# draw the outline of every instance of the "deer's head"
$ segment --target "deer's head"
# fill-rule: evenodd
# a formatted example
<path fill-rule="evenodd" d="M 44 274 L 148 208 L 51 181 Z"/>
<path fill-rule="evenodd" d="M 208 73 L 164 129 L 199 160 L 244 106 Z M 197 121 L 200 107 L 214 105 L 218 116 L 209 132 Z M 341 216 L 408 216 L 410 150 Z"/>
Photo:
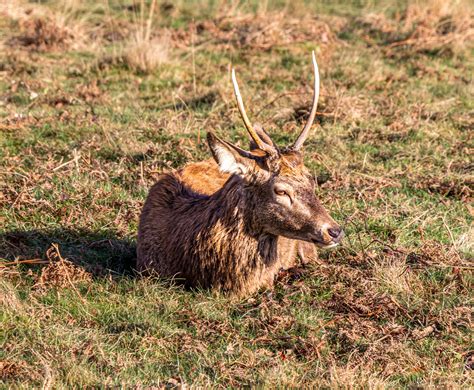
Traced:
<path fill-rule="evenodd" d="M 315 75 L 313 103 L 307 123 L 293 145 L 281 150 L 261 127 L 252 125 L 246 114 L 236 79 L 234 70 L 232 70 L 232 79 L 240 113 L 254 146 L 250 152 L 218 138 L 212 133 L 208 133 L 208 142 L 214 157 L 221 170 L 239 176 L 245 184 L 243 195 L 253 216 L 255 228 L 264 233 L 283 236 L 294 239 L 312 242 L 321 247 L 329 247 L 336 246 L 344 236 L 340 226 L 333 220 L 315 195 L 315 180 L 304 165 L 301 149 L 315 118 L 319 92 L 319 76 L 315 56 L 313 51 L 313 63 Z"/>

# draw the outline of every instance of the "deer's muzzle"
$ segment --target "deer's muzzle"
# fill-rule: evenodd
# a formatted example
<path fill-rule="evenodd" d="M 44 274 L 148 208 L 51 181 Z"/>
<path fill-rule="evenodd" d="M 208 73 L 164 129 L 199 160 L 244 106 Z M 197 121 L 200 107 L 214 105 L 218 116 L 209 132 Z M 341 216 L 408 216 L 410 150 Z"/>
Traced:
<path fill-rule="evenodd" d="M 313 240 L 316 245 L 322 248 L 331 248 L 337 246 L 341 241 L 344 236 L 344 232 L 342 228 L 338 225 L 333 225 L 326 223 L 321 228 L 319 237 Z"/>

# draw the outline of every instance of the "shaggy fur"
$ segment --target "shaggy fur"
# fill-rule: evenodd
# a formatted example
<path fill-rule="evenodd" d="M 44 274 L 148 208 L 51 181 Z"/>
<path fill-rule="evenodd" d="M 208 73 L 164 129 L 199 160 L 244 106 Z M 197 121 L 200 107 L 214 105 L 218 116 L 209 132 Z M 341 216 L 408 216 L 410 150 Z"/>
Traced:
<path fill-rule="evenodd" d="M 229 174 L 221 172 L 216 162 L 212 158 L 204 161 L 190 164 L 186 166 L 179 172 L 179 176 L 183 183 L 195 192 L 205 195 L 211 195 L 221 189 L 230 176 Z M 303 264 L 317 260 L 318 255 L 315 245 L 308 242 L 292 240 L 284 237 L 280 237 L 278 245 L 278 258 L 282 269 L 288 269 L 298 264 L 298 256 Z"/>
<path fill-rule="evenodd" d="M 259 233 L 250 228 L 254 224 L 254 215 L 246 211 L 240 193 L 242 185 L 240 177 L 232 176 L 223 188 L 212 196 L 208 197 L 197 194 L 185 186 L 176 175 L 168 174 L 162 176 L 152 188 L 142 213 L 138 239 L 138 256 L 140 269 L 157 271 L 159 275 L 183 279 L 186 285 L 230 291 L 236 294 L 253 292 L 259 286 L 270 286 L 279 267 L 277 260 L 277 247 L 278 237 Z"/>
<path fill-rule="evenodd" d="M 187 173 L 183 171 L 162 175 L 152 188 L 146 201 L 140 219 L 137 248 L 137 263 L 139 271 L 153 271 L 164 277 L 172 277 L 183 281 L 187 286 L 194 287 L 210 288 L 242 296 L 250 294 L 262 287 L 271 287 L 276 274 L 280 268 L 289 266 L 285 259 L 295 258 L 295 243 L 279 247 L 282 236 L 293 239 L 319 242 L 325 244 L 331 244 L 322 232 L 322 227 L 330 225 L 339 228 L 314 196 L 314 183 L 305 170 L 300 153 L 282 154 L 277 160 L 259 159 L 209 134 L 208 140 L 215 159 L 222 166 L 231 167 L 236 172 L 230 176 L 222 187 L 211 195 L 195 192 L 185 181 Z M 283 204 L 290 201 L 283 195 L 275 195 L 275 187 L 285 185 L 292 193 L 294 201 L 291 206 Z M 284 249 L 292 252 L 283 257 Z"/>

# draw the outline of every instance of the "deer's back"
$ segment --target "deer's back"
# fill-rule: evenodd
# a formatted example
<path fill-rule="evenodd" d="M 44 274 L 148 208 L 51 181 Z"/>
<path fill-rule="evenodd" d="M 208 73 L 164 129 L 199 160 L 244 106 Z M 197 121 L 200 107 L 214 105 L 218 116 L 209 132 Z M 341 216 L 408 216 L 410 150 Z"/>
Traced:
<path fill-rule="evenodd" d="M 179 175 L 183 182 L 191 188 L 195 192 L 206 195 L 211 195 L 223 187 L 230 176 L 230 174 L 221 172 L 216 162 L 212 159 L 208 159 L 203 161 L 190 164 L 187 165 L 179 171 Z"/>
<path fill-rule="evenodd" d="M 148 271 L 152 270 L 164 276 L 178 276 L 190 268 L 183 253 L 190 250 L 187 246 L 191 245 L 191 241 L 185 238 L 194 234 L 195 227 L 188 223 L 193 217 L 190 205 L 204 197 L 192 192 L 173 174 L 162 174 L 150 190 L 142 211 L 139 224 L 137 246 L 137 267 L 139 271 Z M 176 245 L 179 237 L 180 245 Z"/>

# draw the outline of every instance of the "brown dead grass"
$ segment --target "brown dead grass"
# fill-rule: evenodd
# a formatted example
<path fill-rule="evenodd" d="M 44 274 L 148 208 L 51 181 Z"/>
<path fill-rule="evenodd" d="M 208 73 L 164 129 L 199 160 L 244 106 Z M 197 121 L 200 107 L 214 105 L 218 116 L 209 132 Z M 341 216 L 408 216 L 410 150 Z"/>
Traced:
<path fill-rule="evenodd" d="M 199 47 L 211 45 L 222 50 L 235 50 L 268 51 L 274 48 L 294 45 L 305 42 L 312 42 L 325 48 L 318 55 L 323 61 L 330 57 L 332 51 L 340 42 L 337 37 L 337 33 L 346 25 L 347 19 L 335 17 L 323 19 L 319 17 L 309 17 L 297 18 L 285 12 L 262 12 L 255 14 L 239 12 L 228 12 L 221 10 L 220 15 L 215 18 L 196 23 L 185 30 L 177 30 L 172 32 L 172 41 L 175 46 L 183 48 L 194 46 Z"/>
<path fill-rule="evenodd" d="M 446 197 L 451 197 L 468 203 L 472 201 L 474 193 L 474 179 L 468 178 L 464 179 L 454 178 L 425 177 L 420 179 L 415 187 L 426 190 L 431 193 L 436 194 L 440 194 Z"/>
<path fill-rule="evenodd" d="M 58 23 L 50 17 L 34 17 L 20 21 L 20 34 L 14 41 L 14 43 L 18 43 L 23 46 L 37 50 L 46 51 L 58 51 L 66 49 L 77 39 L 77 35 L 72 30 L 61 23 Z"/>
<path fill-rule="evenodd" d="M 457 250 L 455 246 L 447 246 L 433 240 L 425 240 L 418 251 L 410 251 L 406 256 L 406 263 L 413 266 L 441 266 L 446 267 L 450 266 L 454 267 L 459 266 L 465 266 L 467 267 L 471 265 L 469 261 L 462 256 Z"/>
<path fill-rule="evenodd" d="M 423 2 L 419 1 L 408 4 L 405 10 L 391 19 L 382 14 L 369 14 L 358 19 L 371 37 L 382 37 L 387 45 L 389 53 L 394 52 L 408 56 L 414 53 L 439 52 L 457 53 L 473 45 L 474 33 L 474 12 L 471 4 L 467 0 L 453 1 L 430 0 Z"/>
<path fill-rule="evenodd" d="M 27 376 L 28 378 L 28 364 L 23 361 L 0 360 L 0 380 L 3 381 L 19 378 Z"/>
<path fill-rule="evenodd" d="M 400 369 L 409 367 L 424 371 L 429 363 L 421 361 L 410 345 L 443 332 L 447 332 L 454 338 L 462 334 L 463 329 L 472 329 L 472 317 L 474 313 L 468 302 L 463 306 L 447 307 L 440 312 L 432 298 L 455 292 L 467 295 L 470 288 L 468 282 L 464 280 L 455 264 L 470 265 L 449 247 L 429 241 L 415 252 L 400 249 L 392 250 L 387 248 L 383 256 L 367 253 L 348 257 L 348 264 L 323 264 L 315 271 L 315 275 L 324 281 L 323 286 L 332 286 L 333 296 L 322 305 L 334 314 L 333 318 L 324 328 L 332 330 L 333 336 L 328 341 L 341 357 L 350 357 L 348 364 L 343 367 L 354 375 L 362 368 L 366 373 L 375 370 L 380 374 L 373 378 L 379 379 L 396 374 L 403 374 Z M 452 267 L 450 273 L 442 280 L 430 283 L 422 282 L 422 278 L 426 278 L 426 272 L 432 272 L 438 267 L 444 270 L 449 263 Z M 438 367 L 453 368 L 456 355 L 440 354 L 435 357 Z M 426 259 L 427 264 L 422 267 L 409 263 L 414 257 Z M 457 378 L 453 377 L 446 380 L 456 382 Z M 457 351 L 464 354 L 470 351 Z M 345 382 L 350 379 L 343 376 Z"/>
<path fill-rule="evenodd" d="M 17 23 L 19 33 L 7 41 L 7 45 L 11 47 L 15 47 L 19 46 L 36 51 L 61 51 L 65 50 L 83 48 L 87 42 L 88 47 L 92 44 L 90 38 L 93 34 L 93 28 L 87 25 L 85 18 L 81 19 L 76 16 L 75 2 L 68 3 L 54 11 L 49 8 L 38 5 L 31 6 L 30 4 L 20 1 L 14 1 L 0 8 L 0 13 Z"/>
<path fill-rule="evenodd" d="M 332 283 L 333 296 L 327 303 L 327 307 L 339 314 L 356 314 L 358 318 L 366 318 L 382 320 L 392 320 L 398 316 L 408 316 L 419 315 L 416 303 L 404 300 L 407 296 L 420 303 L 427 297 L 454 289 L 467 292 L 469 288 L 468 274 L 473 265 L 466 259 L 452 246 L 448 246 L 432 240 L 427 240 L 415 251 L 402 248 L 393 248 L 385 245 L 384 250 L 375 252 L 368 249 L 355 255 L 348 254 L 346 264 L 322 264 L 316 273 L 328 283 Z M 421 279 L 426 271 L 438 270 L 449 271 L 441 281 L 427 287 L 426 279 L 423 284 Z M 431 320 L 444 321 L 433 316 Z M 414 314 L 409 314 L 409 310 L 414 310 Z M 468 311 L 473 311 L 468 307 L 464 307 Z M 463 276 L 461 269 L 466 271 Z"/>
<path fill-rule="evenodd" d="M 92 276 L 82 268 L 75 265 L 70 261 L 62 257 L 57 245 L 53 244 L 46 254 L 47 257 L 50 263 L 42 269 L 36 281 L 35 286 L 38 290 L 43 291 L 47 290 L 50 288 L 75 288 L 75 285 L 81 283 L 90 283 L 92 280 Z"/>
<path fill-rule="evenodd" d="M 141 0 L 140 7 L 140 17 L 130 37 L 126 40 L 122 49 L 121 59 L 132 69 L 140 71 L 145 73 L 149 73 L 153 71 L 161 65 L 169 62 L 170 46 L 169 34 L 164 30 L 159 30 L 157 34 L 153 34 L 156 3 L 156 0 L 152 0 L 147 10 L 148 14 L 145 19 L 145 13 L 146 9 L 145 2 Z"/>
<path fill-rule="evenodd" d="M 153 71 L 160 66 L 169 62 L 169 48 L 170 44 L 167 35 L 161 37 L 151 38 L 145 36 L 137 32 L 125 43 L 124 53 L 122 58 L 126 64 L 134 70 L 138 70 L 142 72 L 149 73 Z"/>
<path fill-rule="evenodd" d="M 301 19 L 290 17 L 285 13 L 281 12 L 276 13 L 270 12 L 264 14 L 256 15 L 246 14 L 234 16 L 223 16 L 214 20 L 199 23 L 196 27 L 198 33 L 208 32 L 214 38 L 218 44 L 226 45 L 239 48 L 246 48 L 260 50 L 269 50 L 276 46 L 283 46 L 300 42 L 314 41 L 326 46 L 337 41 L 334 30 L 342 27 L 343 22 L 339 20 L 339 27 L 336 22 L 332 29 L 327 22 L 314 18 Z"/>
<path fill-rule="evenodd" d="M 408 37 L 405 41 L 394 42 L 391 47 L 407 46 L 418 52 L 435 51 L 442 51 L 449 50 L 455 52 L 464 49 L 468 45 L 472 45 L 474 36 L 474 15 L 472 7 L 467 1 L 453 1 L 431 0 L 427 4 L 417 3 L 409 4 L 405 12 L 401 17 L 401 21 L 403 25 L 402 32 L 408 33 Z"/>

